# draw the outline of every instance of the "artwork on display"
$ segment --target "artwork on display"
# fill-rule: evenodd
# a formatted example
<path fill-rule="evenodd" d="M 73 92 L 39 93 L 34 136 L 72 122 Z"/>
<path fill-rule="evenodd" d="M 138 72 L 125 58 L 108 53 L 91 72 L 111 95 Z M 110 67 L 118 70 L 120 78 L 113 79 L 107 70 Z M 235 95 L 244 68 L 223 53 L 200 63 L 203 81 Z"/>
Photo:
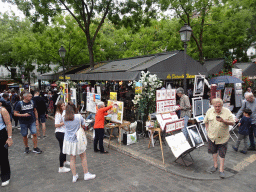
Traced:
<path fill-rule="evenodd" d="M 242 82 L 242 69 L 232 68 L 232 76 L 237 78 L 241 80 Z"/>
<path fill-rule="evenodd" d="M 203 96 L 204 92 L 204 82 L 205 76 L 203 75 L 195 75 L 194 90 L 193 95 L 196 96 Z"/>
<path fill-rule="evenodd" d="M 117 101 L 117 92 L 110 92 L 110 100 Z"/>
<path fill-rule="evenodd" d="M 172 89 L 167 89 L 169 90 L 163 89 L 165 90 L 157 90 L 156 93 L 156 112 L 159 113 L 165 113 L 175 111 L 178 106 L 176 106 L 176 90 Z"/>
<path fill-rule="evenodd" d="M 86 111 L 94 113 L 96 113 L 96 107 L 97 105 L 95 101 L 95 93 L 93 93 L 87 92 L 90 94 L 87 94 L 87 98 Z"/>
<path fill-rule="evenodd" d="M 225 87 L 225 82 L 220 82 L 219 84 L 218 82 L 217 90 L 223 90 Z"/>
<path fill-rule="evenodd" d="M 203 114 L 207 114 L 206 113 L 210 107 L 210 101 L 207 99 L 203 99 Z"/>
<path fill-rule="evenodd" d="M 241 107 L 242 105 L 242 101 L 243 97 L 242 92 L 242 84 L 240 83 L 236 83 L 234 87 L 235 87 L 235 107 Z"/>
<path fill-rule="evenodd" d="M 200 123 L 200 128 L 207 142 L 208 142 L 207 129 L 206 131 L 205 123 Z"/>
<path fill-rule="evenodd" d="M 77 101 L 76 92 L 76 88 L 70 88 L 70 92 L 71 100 L 76 107 L 77 105 Z"/>
<path fill-rule="evenodd" d="M 230 102 L 232 91 L 232 87 L 226 87 L 224 91 L 223 102 Z"/>
<path fill-rule="evenodd" d="M 99 86 L 97 86 L 97 94 L 101 95 L 101 87 Z"/>
<path fill-rule="evenodd" d="M 91 87 L 87 86 L 87 93 L 90 92 L 90 88 Z"/>
<path fill-rule="evenodd" d="M 95 93 L 95 88 L 93 86 L 91 89 L 92 94 L 93 93 Z"/>
<path fill-rule="evenodd" d="M 181 132 L 182 133 L 177 133 L 177 134 L 166 137 L 165 138 L 169 147 L 170 147 L 173 154 L 176 158 L 179 158 L 180 156 L 181 155 L 188 150 L 192 148 L 191 147 L 183 133 Z"/>
<path fill-rule="evenodd" d="M 142 83 L 138 82 L 136 82 L 135 85 L 135 94 L 142 94 Z"/>
<path fill-rule="evenodd" d="M 196 125 L 191 125 L 193 126 L 188 126 L 187 129 L 188 132 L 192 143 L 194 148 L 195 147 L 197 148 L 204 145 L 204 143 L 199 131 Z"/>
<path fill-rule="evenodd" d="M 166 88 L 167 90 L 172 89 L 172 83 L 170 82 L 166 82 Z"/>
<path fill-rule="evenodd" d="M 183 119 L 179 119 L 176 113 L 174 112 L 170 112 L 172 113 L 161 114 L 157 114 L 156 117 L 159 124 L 160 124 L 160 128 L 164 131 L 165 128 L 170 128 L 169 124 L 174 124 L 175 128 L 175 130 L 180 129 L 184 127 L 184 121 Z M 170 132 L 169 130 L 168 132 Z"/>
<path fill-rule="evenodd" d="M 217 90 L 219 91 L 216 91 L 216 98 L 221 98 L 221 90 Z"/>
<path fill-rule="evenodd" d="M 111 117 L 110 121 L 118 123 L 122 123 L 123 122 L 123 118 L 124 104 L 123 102 L 119 101 L 108 100 L 108 104 L 107 104 L 108 106 L 112 105 L 113 106 L 112 109 L 109 110 L 112 111 Z"/>
<path fill-rule="evenodd" d="M 192 108 L 193 116 L 194 118 L 198 116 L 202 116 L 203 114 L 203 102 L 202 97 L 197 97 L 199 98 L 192 98 Z"/>
<path fill-rule="evenodd" d="M 171 123 L 167 125 L 166 126 L 166 133 L 168 133 L 174 131 L 176 128 L 176 123 Z"/>
<path fill-rule="evenodd" d="M 19 88 L 20 93 L 22 93 L 24 90 L 23 86 L 22 88 Z"/>

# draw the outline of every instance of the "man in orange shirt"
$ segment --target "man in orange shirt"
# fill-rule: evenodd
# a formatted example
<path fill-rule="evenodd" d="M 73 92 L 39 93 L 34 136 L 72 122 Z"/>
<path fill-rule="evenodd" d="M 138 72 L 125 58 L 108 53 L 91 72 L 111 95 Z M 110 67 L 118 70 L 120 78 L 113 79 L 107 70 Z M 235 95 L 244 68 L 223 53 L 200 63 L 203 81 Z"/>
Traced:
<path fill-rule="evenodd" d="M 94 145 L 94 152 L 96 152 L 100 151 L 102 153 L 108 153 L 108 151 L 104 151 L 103 141 L 104 133 L 104 128 L 105 116 L 108 115 L 107 111 L 112 108 L 112 105 L 108 106 L 109 107 L 104 107 L 104 104 L 102 103 L 101 102 L 98 106 L 98 110 L 95 117 L 95 121 L 94 128 L 95 132 Z M 99 140 L 99 147 L 100 149 L 97 148 L 98 142 Z"/>

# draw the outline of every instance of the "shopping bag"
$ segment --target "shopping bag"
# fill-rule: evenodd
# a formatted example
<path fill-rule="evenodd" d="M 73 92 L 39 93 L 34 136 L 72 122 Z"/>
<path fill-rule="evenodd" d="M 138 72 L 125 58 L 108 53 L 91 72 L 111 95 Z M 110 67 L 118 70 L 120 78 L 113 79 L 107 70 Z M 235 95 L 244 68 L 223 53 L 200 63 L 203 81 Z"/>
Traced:
<path fill-rule="evenodd" d="M 79 154 L 83 153 L 86 149 L 87 145 L 87 140 L 86 135 L 84 130 L 81 126 L 81 120 L 80 123 L 80 127 L 76 133 L 76 135 L 78 142 L 78 146 L 77 144 L 78 150 L 77 148 L 78 154 Z"/>
<path fill-rule="evenodd" d="M 137 142 L 137 139 L 136 132 L 135 132 L 131 134 L 127 134 L 127 145 L 129 145 Z"/>

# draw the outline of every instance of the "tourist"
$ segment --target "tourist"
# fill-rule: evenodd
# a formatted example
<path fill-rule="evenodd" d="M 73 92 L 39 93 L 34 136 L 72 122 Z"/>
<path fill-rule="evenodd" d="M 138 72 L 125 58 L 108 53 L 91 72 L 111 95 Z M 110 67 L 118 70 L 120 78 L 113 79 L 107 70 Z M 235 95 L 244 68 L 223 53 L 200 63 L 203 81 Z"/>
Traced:
<path fill-rule="evenodd" d="M 206 128 L 208 136 L 208 153 L 212 154 L 213 158 L 214 166 L 210 167 L 208 171 L 208 172 L 212 173 L 217 171 L 218 167 L 218 154 L 219 152 L 220 165 L 219 172 L 220 170 L 219 175 L 221 178 L 225 178 L 224 167 L 225 157 L 227 149 L 228 141 L 230 136 L 229 131 L 229 125 L 234 125 L 234 121 L 233 116 L 230 110 L 224 107 L 223 108 L 223 103 L 222 99 L 218 98 L 212 100 L 213 108 L 208 109 L 204 121 Z"/>
<path fill-rule="evenodd" d="M 69 164 L 71 163 L 66 160 L 66 154 L 63 154 L 63 144 L 65 132 L 64 116 L 65 112 L 65 103 L 64 103 L 61 101 L 60 100 L 57 104 L 55 118 L 55 135 L 59 143 L 60 151 L 59 157 L 60 165 L 58 173 L 69 172 L 70 170 L 70 169 L 63 166 L 71 165 Z"/>
<path fill-rule="evenodd" d="M 74 183 L 76 182 L 78 178 L 78 174 L 76 172 L 76 156 L 79 155 L 81 159 L 81 163 L 83 168 L 84 174 L 84 180 L 94 179 L 97 176 L 94 174 L 92 174 L 88 172 L 87 160 L 86 155 L 86 151 L 80 154 L 78 152 L 78 141 L 76 135 L 76 133 L 82 124 L 83 128 L 85 127 L 85 121 L 81 114 L 75 114 L 75 109 L 74 105 L 67 105 L 66 107 L 66 111 L 64 119 L 65 129 L 65 133 L 63 145 L 63 153 L 66 154 L 70 155 L 70 167 L 73 175 L 73 179 L 72 182 Z"/>
<path fill-rule="evenodd" d="M 3 107 L 0 107 L 0 159 L 1 175 L 1 179 L 2 183 L 1 186 L 3 187 L 8 185 L 10 181 L 10 174 L 11 174 L 9 161 L 8 156 L 8 147 L 12 146 L 13 142 L 12 137 L 12 127 L 9 114 L 7 110 Z"/>
<path fill-rule="evenodd" d="M 16 128 L 20 129 L 20 126 L 19 128 L 18 123 L 19 117 L 13 115 L 13 117 L 15 124 L 14 128 Z M 15 101 L 13 105 L 13 111 L 16 107 L 16 106 L 20 100 L 20 99 L 19 95 L 16 95 L 15 97 Z"/>
<path fill-rule="evenodd" d="M 14 111 L 14 115 L 18 117 L 19 117 L 19 121 L 21 129 L 21 135 L 23 136 L 23 140 L 25 147 L 25 152 L 23 153 L 29 153 L 30 151 L 28 145 L 28 137 L 27 139 L 28 130 L 28 128 L 33 136 L 33 138 L 32 138 L 34 146 L 33 151 L 35 153 L 41 154 L 42 152 L 37 146 L 37 138 L 36 125 L 38 125 L 38 115 L 35 104 L 34 103 L 32 100 L 32 94 L 26 91 L 23 94 L 23 100 L 17 103 L 16 107 Z"/>

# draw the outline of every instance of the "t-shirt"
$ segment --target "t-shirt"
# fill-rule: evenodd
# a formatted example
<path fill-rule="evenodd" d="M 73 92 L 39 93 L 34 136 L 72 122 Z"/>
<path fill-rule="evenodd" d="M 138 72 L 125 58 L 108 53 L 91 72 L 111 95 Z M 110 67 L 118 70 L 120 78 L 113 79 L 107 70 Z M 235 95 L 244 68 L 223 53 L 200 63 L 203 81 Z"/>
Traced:
<path fill-rule="evenodd" d="M 35 102 L 33 103 L 35 103 L 38 114 L 39 115 L 43 115 L 47 113 L 46 103 L 44 98 L 39 96 L 35 96 L 35 98 L 34 96 L 32 100 Z"/>
<path fill-rule="evenodd" d="M 56 112 L 55 119 L 55 124 L 59 124 L 63 122 L 64 122 L 64 116 L 65 112 L 61 113 L 63 114 L 57 113 Z M 62 126 L 55 129 L 55 132 L 58 132 L 65 133 L 65 125 Z"/>
<path fill-rule="evenodd" d="M 239 128 L 239 132 L 238 133 L 242 135 L 249 135 L 249 129 L 251 125 L 252 120 L 251 120 L 250 116 L 249 118 L 244 116 L 240 121 L 241 124 Z"/>
<path fill-rule="evenodd" d="M 78 142 L 76 135 L 76 133 L 80 127 L 80 122 L 81 124 L 81 125 L 85 125 L 85 121 L 83 117 L 82 118 L 81 114 L 75 114 L 74 116 L 74 120 L 72 121 L 64 121 L 65 127 L 66 127 L 65 129 L 65 133 L 64 140 L 71 142 Z"/>
<path fill-rule="evenodd" d="M 32 100 L 27 103 L 26 103 L 23 101 L 18 102 L 15 108 L 15 111 L 17 111 L 21 114 L 29 113 L 32 116 L 24 117 L 19 117 L 19 120 L 20 124 L 30 124 L 36 121 L 35 117 L 34 110 L 36 107 L 33 101 Z"/>

